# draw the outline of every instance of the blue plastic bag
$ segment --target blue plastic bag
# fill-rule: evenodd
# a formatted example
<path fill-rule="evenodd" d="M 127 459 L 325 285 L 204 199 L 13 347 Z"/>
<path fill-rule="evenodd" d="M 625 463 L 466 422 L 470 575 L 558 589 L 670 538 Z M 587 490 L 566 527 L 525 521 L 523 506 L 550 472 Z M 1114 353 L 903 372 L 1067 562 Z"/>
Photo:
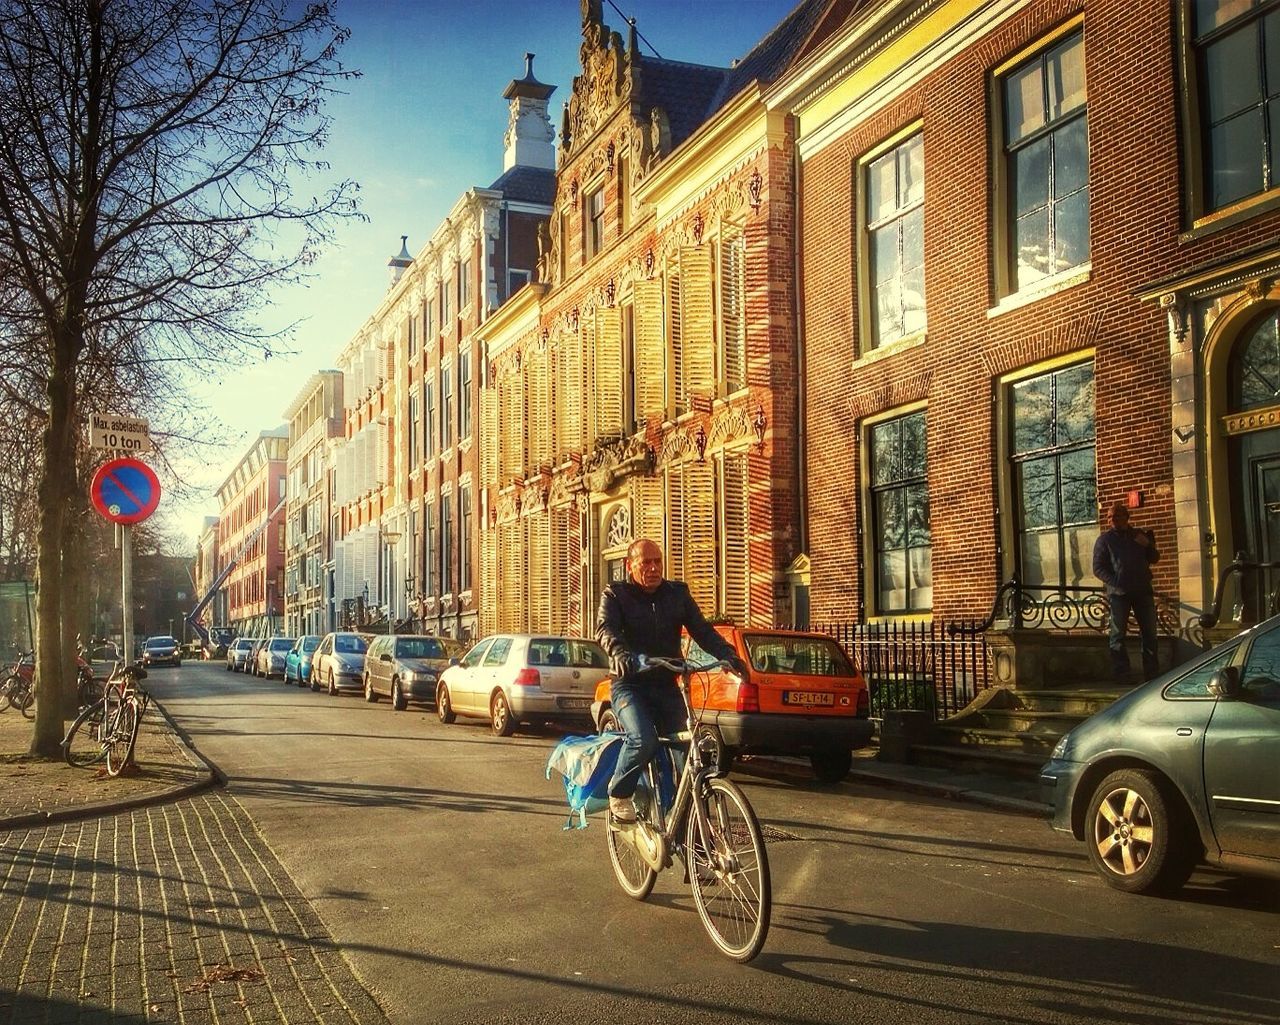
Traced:
<path fill-rule="evenodd" d="M 608 786 L 615 769 L 623 741 L 623 733 L 607 733 L 598 735 L 565 737 L 553 750 L 546 766 L 546 778 L 550 779 L 554 770 L 562 776 L 570 813 L 564 829 L 586 828 L 588 815 L 606 808 L 608 804 Z"/>

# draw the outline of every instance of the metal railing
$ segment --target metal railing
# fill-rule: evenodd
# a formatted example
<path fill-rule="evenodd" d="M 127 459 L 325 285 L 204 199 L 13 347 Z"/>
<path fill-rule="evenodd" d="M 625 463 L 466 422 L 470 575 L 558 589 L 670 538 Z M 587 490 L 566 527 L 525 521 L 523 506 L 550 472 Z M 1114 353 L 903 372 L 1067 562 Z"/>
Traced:
<path fill-rule="evenodd" d="M 882 718 L 887 710 L 910 709 L 931 711 L 935 719 L 947 718 L 965 707 L 977 693 L 990 685 L 990 654 L 981 630 L 970 623 L 944 623 L 940 621 L 893 620 L 869 623 L 837 622 L 817 624 L 812 628 L 833 637 L 851 654 L 868 683 L 872 718 Z"/>

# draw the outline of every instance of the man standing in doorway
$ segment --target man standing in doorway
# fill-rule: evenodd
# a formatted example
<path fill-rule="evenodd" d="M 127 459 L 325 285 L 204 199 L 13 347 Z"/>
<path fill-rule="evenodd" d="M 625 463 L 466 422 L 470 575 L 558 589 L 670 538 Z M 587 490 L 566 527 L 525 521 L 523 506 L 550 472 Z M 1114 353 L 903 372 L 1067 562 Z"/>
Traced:
<path fill-rule="evenodd" d="M 1093 567 L 1095 575 L 1104 582 L 1110 610 L 1110 627 L 1109 644 L 1114 678 L 1121 683 L 1130 683 L 1130 664 L 1125 642 L 1130 612 L 1136 620 L 1141 640 L 1144 679 L 1148 680 L 1159 674 L 1157 644 L 1157 619 L 1150 566 L 1158 561 L 1159 553 L 1151 533 L 1130 525 L 1130 514 L 1124 502 L 1116 501 L 1110 511 L 1111 528 L 1100 535 L 1094 548 Z"/>

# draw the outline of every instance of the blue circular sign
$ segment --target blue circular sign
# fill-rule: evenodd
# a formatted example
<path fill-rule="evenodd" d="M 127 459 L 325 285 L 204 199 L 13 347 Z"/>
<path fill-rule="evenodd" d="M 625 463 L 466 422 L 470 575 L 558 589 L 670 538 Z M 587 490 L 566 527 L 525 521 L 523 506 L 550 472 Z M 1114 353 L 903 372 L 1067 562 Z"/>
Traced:
<path fill-rule="evenodd" d="M 124 525 L 136 523 L 146 519 L 154 512 L 159 502 L 161 491 L 158 479 L 150 467 L 136 459 L 122 458 L 109 461 L 98 468 L 92 480 L 90 497 L 95 509 L 109 521 Z"/>

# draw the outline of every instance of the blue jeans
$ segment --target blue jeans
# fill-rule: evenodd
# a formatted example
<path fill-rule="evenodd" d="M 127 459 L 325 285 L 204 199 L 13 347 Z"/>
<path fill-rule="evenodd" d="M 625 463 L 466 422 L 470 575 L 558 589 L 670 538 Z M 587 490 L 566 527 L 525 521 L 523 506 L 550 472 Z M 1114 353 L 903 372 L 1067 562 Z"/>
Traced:
<path fill-rule="evenodd" d="M 1157 618 L 1153 594 L 1108 594 L 1110 610 L 1110 624 L 1109 643 L 1113 672 L 1117 681 L 1128 681 L 1130 674 L 1130 664 L 1125 642 L 1128 620 L 1131 612 L 1137 624 L 1141 641 L 1143 669 L 1143 678 L 1148 681 L 1159 674 L 1157 644 Z"/>
<path fill-rule="evenodd" d="M 681 693 L 673 683 L 615 683 L 611 692 L 612 709 L 625 735 L 614 774 L 609 785 L 609 795 L 616 797 L 633 797 L 645 767 L 657 751 L 659 734 L 669 734 L 685 727 L 687 714 Z"/>

